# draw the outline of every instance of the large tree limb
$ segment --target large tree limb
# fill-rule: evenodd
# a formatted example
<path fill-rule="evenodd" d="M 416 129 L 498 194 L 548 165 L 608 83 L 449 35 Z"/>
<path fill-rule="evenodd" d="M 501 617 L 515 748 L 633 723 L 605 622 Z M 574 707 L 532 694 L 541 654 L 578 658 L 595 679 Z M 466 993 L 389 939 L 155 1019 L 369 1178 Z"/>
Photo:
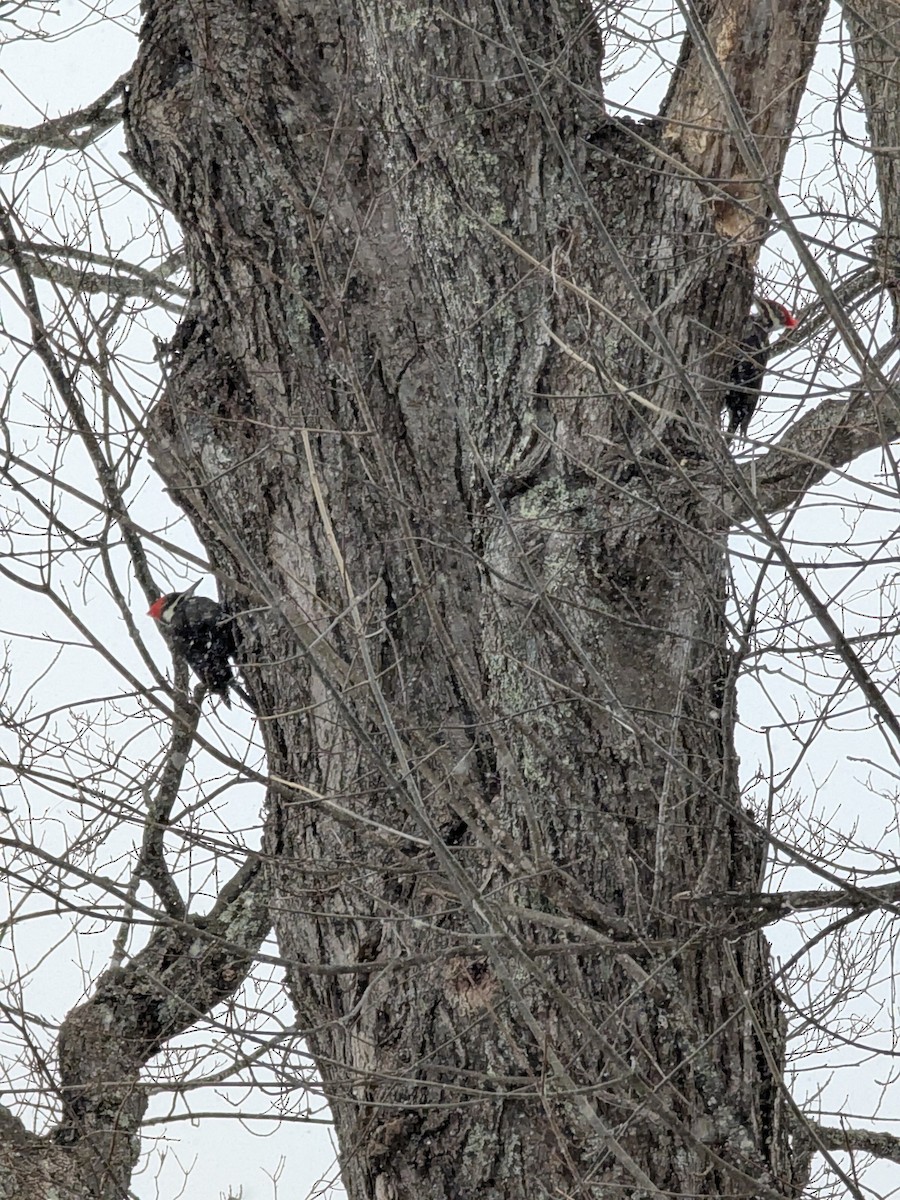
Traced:
<path fill-rule="evenodd" d="M 895 304 L 895 327 L 897 322 L 898 254 L 900 250 L 900 105 L 900 55 L 897 50 L 900 39 L 900 18 L 896 4 L 888 0 L 855 0 L 842 6 L 850 36 L 856 65 L 855 80 L 863 99 L 870 140 L 869 150 L 874 164 L 882 217 L 882 235 L 876 245 L 877 256 L 887 287 Z"/>
<path fill-rule="evenodd" d="M 872 1155 L 878 1158 L 900 1163 L 900 1137 L 890 1133 L 854 1128 L 824 1126 L 810 1119 L 809 1126 L 822 1146 L 829 1151 L 857 1152 Z"/>
<path fill-rule="evenodd" d="M 708 0 L 699 13 L 727 82 L 748 119 L 765 164 L 766 180 L 771 187 L 777 184 L 827 7 L 821 0 L 801 0 L 779 5 L 762 5 L 753 0 Z M 715 200 L 718 231 L 730 237 L 753 238 L 760 232 L 756 218 L 765 216 L 768 208 L 761 182 L 750 177 L 738 143 L 730 128 L 726 105 L 718 82 L 707 69 L 703 53 L 688 35 L 661 114 L 665 121 L 665 137 L 689 166 L 733 196 L 738 204 Z"/>
<path fill-rule="evenodd" d="M 839 471 L 868 451 L 890 442 L 900 433 L 900 426 L 891 406 L 881 404 L 880 397 L 860 388 L 847 399 L 831 397 L 795 423 L 777 445 L 742 468 L 747 488 L 755 495 L 757 507 L 770 515 L 784 510 L 801 501 L 808 491 L 831 471 Z M 730 517 L 735 524 L 754 519 L 750 506 L 736 489 L 730 500 Z"/>

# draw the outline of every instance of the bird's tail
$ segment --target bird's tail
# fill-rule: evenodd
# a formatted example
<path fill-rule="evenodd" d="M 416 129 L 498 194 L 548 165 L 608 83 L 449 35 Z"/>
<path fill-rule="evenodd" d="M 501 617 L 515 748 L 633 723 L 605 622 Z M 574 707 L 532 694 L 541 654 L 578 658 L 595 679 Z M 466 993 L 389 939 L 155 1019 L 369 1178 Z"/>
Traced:
<path fill-rule="evenodd" d="M 250 710 L 255 714 L 257 713 L 257 707 L 249 695 L 237 681 L 232 679 L 229 686 L 239 697 Z M 230 704 L 225 696 L 226 703 Z"/>

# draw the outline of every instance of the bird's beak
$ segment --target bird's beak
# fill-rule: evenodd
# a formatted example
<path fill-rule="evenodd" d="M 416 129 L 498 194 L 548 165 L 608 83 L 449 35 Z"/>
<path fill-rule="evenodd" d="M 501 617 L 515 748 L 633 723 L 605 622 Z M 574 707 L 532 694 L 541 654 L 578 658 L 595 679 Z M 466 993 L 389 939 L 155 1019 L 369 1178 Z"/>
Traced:
<path fill-rule="evenodd" d="M 191 596 L 200 584 L 203 581 L 199 579 L 183 592 L 181 594 L 181 598 L 183 599 Z"/>

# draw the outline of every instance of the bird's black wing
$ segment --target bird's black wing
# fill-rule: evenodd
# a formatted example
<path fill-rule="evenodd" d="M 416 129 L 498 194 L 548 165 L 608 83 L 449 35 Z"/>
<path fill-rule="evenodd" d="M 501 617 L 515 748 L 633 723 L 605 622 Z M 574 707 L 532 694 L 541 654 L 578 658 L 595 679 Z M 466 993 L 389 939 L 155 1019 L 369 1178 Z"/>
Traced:
<path fill-rule="evenodd" d="M 729 432 L 746 435 L 758 400 L 765 374 L 769 351 L 767 330 L 754 321 L 745 336 L 731 374 L 729 390 L 726 394 L 724 403 L 730 417 Z"/>

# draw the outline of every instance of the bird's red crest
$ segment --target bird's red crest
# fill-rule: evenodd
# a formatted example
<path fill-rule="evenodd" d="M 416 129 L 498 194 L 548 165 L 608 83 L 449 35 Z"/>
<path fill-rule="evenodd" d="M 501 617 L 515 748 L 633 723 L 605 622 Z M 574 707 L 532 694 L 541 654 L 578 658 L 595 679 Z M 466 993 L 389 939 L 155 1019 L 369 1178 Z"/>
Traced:
<path fill-rule="evenodd" d="M 798 325 L 798 321 L 785 306 L 779 304 L 777 306 L 781 314 L 784 326 L 788 329 L 793 329 Z"/>
<path fill-rule="evenodd" d="M 774 332 L 779 326 L 786 329 L 793 329 L 798 325 L 798 321 L 786 307 L 779 302 L 760 295 L 753 295 L 753 302 L 756 306 L 762 323 L 768 328 L 770 332 Z"/>
<path fill-rule="evenodd" d="M 159 620 L 166 602 L 167 597 L 163 595 L 158 598 L 151 606 L 148 611 L 148 614 L 155 619 Z"/>

